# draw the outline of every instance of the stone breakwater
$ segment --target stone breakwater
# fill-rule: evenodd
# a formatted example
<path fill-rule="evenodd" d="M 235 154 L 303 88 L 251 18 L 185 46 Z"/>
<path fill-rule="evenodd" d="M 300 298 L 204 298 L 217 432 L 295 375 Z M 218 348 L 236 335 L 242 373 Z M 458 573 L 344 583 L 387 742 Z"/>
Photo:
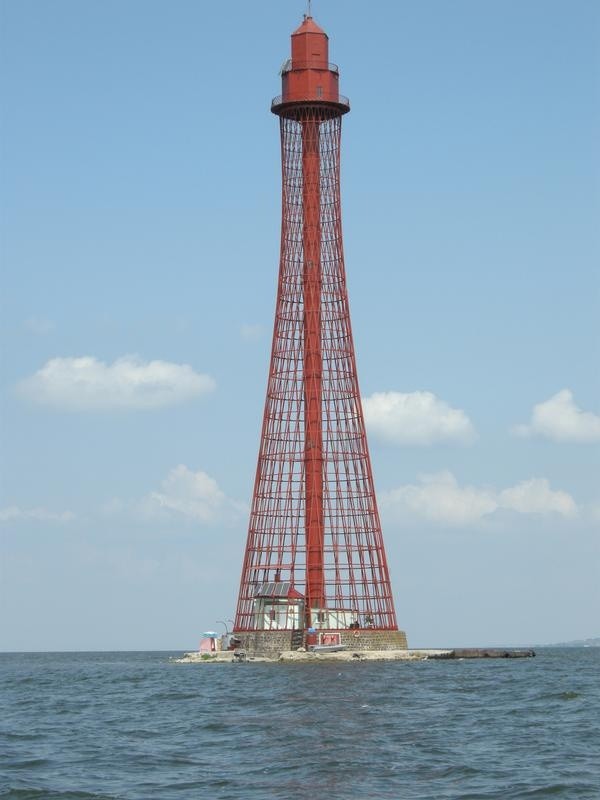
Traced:
<path fill-rule="evenodd" d="M 386 650 L 347 650 L 335 652 L 283 651 L 276 656 L 249 655 L 242 651 L 223 651 L 212 654 L 193 652 L 185 653 L 182 657 L 173 659 L 173 663 L 194 663 L 211 664 L 238 663 L 313 662 L 334 661 L 338 662 L 379 661 L 417 661 L 441 659 L 503 658 L 519 658 L 535 656 L 535 651 L 527 649 L 485 648 L 455 648 L 453 649 L 408 649 Z"/>

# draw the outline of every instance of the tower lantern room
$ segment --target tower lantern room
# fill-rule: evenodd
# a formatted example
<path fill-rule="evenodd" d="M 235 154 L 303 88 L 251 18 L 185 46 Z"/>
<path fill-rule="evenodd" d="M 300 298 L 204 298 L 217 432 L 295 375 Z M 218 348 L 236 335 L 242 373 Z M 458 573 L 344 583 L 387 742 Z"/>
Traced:
<path fill-rule="evenodd" d="M 312 100 L 334 102 L 339 102 L 339 74 L 337 65 L 329 63 L 329 42 L 327 34 L 316 24 L 312 17 L 306 16 L 297 30 L 291 35 L 291 58 L 285 64 L 282 70 L 282 103 Z"/>

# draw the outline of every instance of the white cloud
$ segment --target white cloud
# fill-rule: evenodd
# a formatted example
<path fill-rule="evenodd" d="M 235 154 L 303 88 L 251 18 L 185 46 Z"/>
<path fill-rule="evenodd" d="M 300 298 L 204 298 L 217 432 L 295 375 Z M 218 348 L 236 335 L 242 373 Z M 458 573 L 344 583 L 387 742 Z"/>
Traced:
<path fill-rule="evenodd" d="M 160 516 L 167 512 L 202 523 L 226 522 L 239 518 L 240 514 L 245 513 L 245 506 L 228 498 L 218 485 L 215 479 L 203 471 L 194 472 L 184 465 L 179 465 L 170 471 L 166 478 L 162 481 L 160 490 L 152 492 L 144 498 L 140 506 L 143 513 L 149 516 Z"/>
<path fill-rule="evenodd" d="M 477 437 L 474 428 L 464 411 L 453 408 L 430 392 L 403 393 L 391 391 L 375 393 L 363 399 L 363 406 L 366 425 L 373 434 L 383 440 L 399 445 L 430 445 L 436 442 L 450 442 L 469 443 Z"/>
<path fill-rule="evenodd" d="M 263 326 L 259 324 L 243 324 L 240 329 L 240 334 L 242 338 L 247 341 L 255 341 L 259 340 L 262 336 L 264 331 Z"/>
<path fill-rule="evenodd" d="M 72 521 L 75 517 L 74 513 L 70 511 L 55 512 L 41 507 L 26 509 L 22 509 L 16 506 L 10 506 L 0 509 L 0 522 L 4 522 L 28 520 L 32 520 L 44 522 L 49 522 L 64 523 Z"/>
<path fill-rule="evenodd" d="M 93 411 L 158 408 L 183 402 L 214 389 L 216 384 L 212 377 L 195 372 L 188 364 L 176 364 L 157 360 L 144 362 L 133 356 L 122 357 L 109 365 L 90 356 L 75 358 L 53 358 L 33 375 L 17 384 L 19 393 L 31 402 L 64 410 Z"/>
<path fill-rule="evenodd" d="M 577 507 L 571 495 L 561 490 L 552 490 L 547 479 L 543 478 L 532 478 L 522 482 L 515 486 L 501 491 L 498 496 L 498 507 L 508 509 L 520 513 L 556 513 L 566 516 L 574 515 L 577 511 Z"/>
<path fill-rule="evenodd" d="M 381 495 L 382 511 L 389 511 L 395 516 L 413 516 L 422 517 L 431 521 L 459 525 L 469 524 L 496 510 L 498 506 L 492 491 L 470 487 L 460 487 L 455 477 L 448 470 L 433 474 L 420 475 L 418 484 L 405 485 Z"/>
<path fill-rule="evenodd" d="M 591 412 L 583 411 L 575 404 L 572 392 L 568 389 L 563 389 L 549 399 L 534 406 L 530 423 L 526 425 L 517 425 L 512 430 L 514 434 L 521 436 L 542 436 L 558 442 L 593 442 L 600 441 L 600 416 Z"/>
<path fill-rule="evenodd" d="M 546 478 L 533 478 L 501 491 L 486 487 L 460 486 L 453 474 L 448 471 L 419 476 L 419 483 L 405 485 L 380 495 L 381 511 L 397 518 L 420 517 L 433 522 L 457 526 L 464 526 L 473 524 L 502 509 L 523 514 L 558 514 L 564 516 L 571 516 L 577 513 L 577 507 L 572 497 L 564 491 L 551 489 Z"/>

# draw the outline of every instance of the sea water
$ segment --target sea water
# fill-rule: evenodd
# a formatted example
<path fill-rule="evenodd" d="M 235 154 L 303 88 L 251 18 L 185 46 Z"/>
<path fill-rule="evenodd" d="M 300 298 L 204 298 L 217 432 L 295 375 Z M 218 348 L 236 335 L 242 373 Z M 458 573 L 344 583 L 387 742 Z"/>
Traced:
<path fill-rule="evenodd" d="M 0 654 L 0 799 L 57 800 L 224 798 L 251 800 L 289 799 L 434 798 L 585 798 L 600 799 L 600 648 L 539 649 L 536 659 L 360 663 L 240 664 L 175 664 L 170 653 L 104 653 Z"/>

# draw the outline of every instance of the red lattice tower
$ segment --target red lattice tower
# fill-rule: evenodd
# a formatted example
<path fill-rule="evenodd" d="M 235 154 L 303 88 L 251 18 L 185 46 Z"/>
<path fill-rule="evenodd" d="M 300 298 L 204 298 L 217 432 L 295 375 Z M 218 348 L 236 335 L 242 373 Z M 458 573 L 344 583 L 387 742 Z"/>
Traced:
<path fill-rule="evenodd" d="M 269 377 L 250 521 L 234 630 L 238 632 L 315 628 L 332 631 L 357 627 L 396 632 L 397 624 L 373 481 L 357 375 L 344 267 L 340 195 L 340 141 L 342 116 L 349 111 L 349 101 L 339 94 L 339 69 L 328 61 L 328 37 L 309 15 L 292 35 L 292 56 L 282 68 L 282 95 L 273 100 L 272 112 L 280 117 L 282 165 L 282 224 L 279 278 Z"/>

